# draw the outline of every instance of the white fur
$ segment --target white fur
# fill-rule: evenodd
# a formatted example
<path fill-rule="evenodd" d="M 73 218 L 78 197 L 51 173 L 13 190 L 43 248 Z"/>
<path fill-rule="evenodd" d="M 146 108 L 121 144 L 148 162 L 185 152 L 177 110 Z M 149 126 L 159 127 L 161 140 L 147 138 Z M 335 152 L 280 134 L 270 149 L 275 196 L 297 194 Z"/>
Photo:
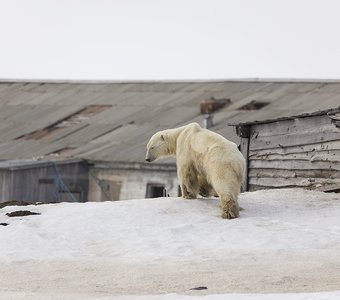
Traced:
<path fill-rule="evenodd" d="M 176 162 L 178 175 L 183 197 L 189 199 L 196 198 L 199 193 L 208 196 L 215 193 L 220 197 L 222 214 L 222 218 L 235 218 L 239 216 L 239 207 L 237 201 L 245 171 L 245 159 L 238 149 L 236 144 L 226 139 L 220 135 L 209 130 L 201 128 L 197 123 L 193 123 L 174 129 L 169 129 L 158 132 L 152 136 L 147 146 L 146 160 L 150 162 L 167 156 L 176 156 Z"/>

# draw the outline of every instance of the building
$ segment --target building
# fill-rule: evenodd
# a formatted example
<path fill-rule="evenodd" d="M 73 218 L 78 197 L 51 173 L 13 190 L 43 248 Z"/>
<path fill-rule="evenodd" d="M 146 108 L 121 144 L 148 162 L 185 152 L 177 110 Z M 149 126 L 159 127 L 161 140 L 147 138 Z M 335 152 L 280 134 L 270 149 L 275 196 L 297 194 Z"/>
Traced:
<path fill-rule="evenodd" d="M 266 120 L 339 107 L 340 99 L 340 81 L 316 81 L 230 80 L 228 81 L 173 82 L 112 82 L 4 81 L 0 82 L 0 160 L 2 164 L 21 163 L 23 168 L 33 168 L 44 163 L 70 161 L 81 161 L 88 164 L 82 176 L 88 177 L 89 186 L 88 200 L 95 201 L 140 198 L 158 196 L 164 193 L 163 186 L 171 196 L 178 196 L 178 185 L 174 160 L 167 160 L 149 164 L 144 161 L 147 143 L 152 134 L 163 129 L 176 127 L 192 122 L 197 122 L 239 144 L 240 140 L 233 128 L 226 124 Z M 8 193 L 3 190 L 0 195 Z M 5 184 L 0 184 L 3 189 Z"/>
<path fill-rule="evenodd" d="M 170 195 L 178 196 L 179 192 L 179 187 L 175 164 L 159 164 L 103 162 L 96 161 L 92 163 L 89 174 L 89 178 L 90 188 L 89 201 L 112 201 L 122 199 L 135 199 L 160 197 Z"/>
<path fill-rule="evenodd" d="M 0 198 L 0 202 L 9 200 L 20 201 L 24 201 L 29 203 L 44 202 L 84 202 L 88 200 L 88 189 L 89 185 L 88 172 L 88 165 L 85 161 L 79 160 L 46 161 L 22 160 L 12 161 L 4 161 L 0 162 L 0 187 L 1 191 Z"/>
<path fill-rule="evenodd" d="M 331 109 L 308 114 L 304 114 L 296 116 L 256 122 L 247 122 L 236 125 L 236 130 L 241 139 L 240 150 L 247 159 L 247 175 L 242 189 L 252 191 L 260 189 L 276 188 L 299 187 L 324 191 L 333 191 L 340 192 L 340 109 Z"/>

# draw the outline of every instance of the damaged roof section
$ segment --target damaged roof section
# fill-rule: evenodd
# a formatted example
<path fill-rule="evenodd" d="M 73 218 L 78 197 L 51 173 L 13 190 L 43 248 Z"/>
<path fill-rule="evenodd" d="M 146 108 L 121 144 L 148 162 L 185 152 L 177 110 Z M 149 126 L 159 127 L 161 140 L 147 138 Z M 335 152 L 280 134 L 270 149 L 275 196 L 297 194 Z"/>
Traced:
<path fill-rule="evenodd" d="M 103 161 L 144 162 L 146 144 L 154 132 L 164 129 L 176 127 L 192 122 L 203 124 L 204 114 L 212 114 L 213 125 L 212 129 L 238 144 L 239 138 L 228 123 L 243 123 L 266 120 L 313 112 L 338 107 L 340 102 L 340 82 L 310 81 L 306 82 L 288 81 L 270 81 L 165 82 L 8 82 L 0 82 L 0 160 L 14 159 L 49 158 L 79 158 Z M 257 107 L 264 102 L 265 106 Z"/>
<path fill-rule="evenodd" d="M 86 121 L 93 116 L 105 110 L 112 105 L 90 105 L 70 115 L 53 124 L 41 129 L 36 130 L 30 133 L 24 134 L 16 139 L 34 140 L 38 140 L 43 138 L 53 133 L 54 132 L 63 128 L 74 127 L 72 126 L 81 124 Z"/>

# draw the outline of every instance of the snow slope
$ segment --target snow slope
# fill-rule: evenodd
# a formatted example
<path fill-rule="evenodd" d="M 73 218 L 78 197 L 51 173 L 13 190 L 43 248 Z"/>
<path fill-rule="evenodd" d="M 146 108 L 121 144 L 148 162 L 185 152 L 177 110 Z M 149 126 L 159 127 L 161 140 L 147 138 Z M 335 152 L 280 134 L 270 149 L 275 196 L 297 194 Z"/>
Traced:
<path fill-rule="evenodd" d="M 205 299 L 223 299 L 218 294 L 224 294 L 224 299 L 267 299 L 260 293 L 276 293 L 270 299 L 317 299 L 340 299 L 340 195 L 293 189 L 262 191 L 240 194 L 240 205 L 244 208 L 239 219 L 227 220 L 219 218 L 218 199 L 185 200 L 180 198 L 164 198 L 95 203 L 67 203 L 24 207 L 6 207 L 0 210 L 0 222 L 10 223 L 7 227 L 0 226 L 0 265 L 2 278 L 0 282 L 0 299 L 57 299 L 115 299 L 125 294 L 125 299 L 190 299 L 198 297 Z M 41 213 L 41 215 L 12 218 L 7 217 L 5 213 L 22 209 Z M 208 289 L 197 291 L 191 289 L 202 285 Z M 306 295 L 300 293 L 311 292 L 315 293 Z"/>

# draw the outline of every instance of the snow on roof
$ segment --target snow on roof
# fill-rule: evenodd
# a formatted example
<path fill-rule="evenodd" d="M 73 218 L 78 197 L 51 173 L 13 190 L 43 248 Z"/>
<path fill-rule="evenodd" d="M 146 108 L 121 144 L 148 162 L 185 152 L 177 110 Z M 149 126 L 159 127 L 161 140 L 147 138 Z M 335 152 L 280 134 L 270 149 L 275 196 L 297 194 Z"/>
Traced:
<path fill-rule="evenodd" d="M 56 294 L 65 299 L 117 299 L 112 296 L 127 297 L 118 299 L 163 299 L 149 296 L 155 294 L 169 294 L 164 299 L 186 299 L 183 295 L 210 295 L 208 299 L 256 299 L 256 293 L 273 293 L 272 298 L 259 297 L 263 299 L 320 299 L 337 299 L 340 295 L 340 227 L 339 223 L 340 207 L 340 194 L 325 193 L 295 189 L 283 189 L 244 193 L 240 195 L 240 205 L 244 208 L 240 218 L 232 220 L 221 219 L 217 199 L 186 200 L 179 198 L 163 198 L 94 203 L 67 203 L 32 206 L 27 206 L 23 209 L 42 214 L 18 218 L 9 218 L 5 214 L 19 209 L 13 206 L 0 209 L 0 223 L 8 223 L 8 226 L 0 226 L 0 265 L 2 277 L 0 284 L 0 298 L 8 299 L 15 294 L 19 300 L 29 295 L 34 299 L 55 299 Z M 149 298 L 127 296 L 131 294 L 148 296 Z M 208 288 L 199 292 L 194 289 L 201 286 Z M 300 293 L 327 291 L 327 293 L 299 294 Z M 243 297 L 234 293 L 247 293 Z M 294 294 L 274 294 L 289 292 Z M 212 294 L 225 294 L 217 297 Z"/>

